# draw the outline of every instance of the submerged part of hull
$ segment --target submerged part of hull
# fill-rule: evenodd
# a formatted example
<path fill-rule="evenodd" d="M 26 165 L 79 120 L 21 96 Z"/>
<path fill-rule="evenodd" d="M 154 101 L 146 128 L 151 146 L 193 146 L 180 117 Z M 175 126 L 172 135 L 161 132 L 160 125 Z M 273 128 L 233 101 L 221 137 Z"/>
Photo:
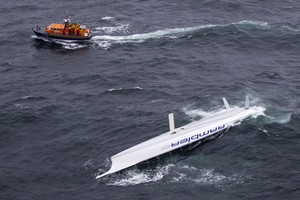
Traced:
<path fill-rule="evenodd" d="M 185 146 L 213 137 L 235 125 L 237 123 L 249 117 L 258 113 L 258 111 L 253 107 L 249 107 L 249 103 L 247 99 L 245 108 L 231 108 L 225 98 L 223 99 L 226 109 L 226 110 L 217 113 L 207 118 L 187 124 L 187 125 L 177 128 L 173 129 L 173 117 L 169 115 L 170 124 L 170 131 L 134 146 L 119 153 L 111 157 L 112 164 L 110 170 L 103 174 L 96 177 L 96 179 L 122 170 L 146 161 L 160 156 L 173 151 L 180 149 Z"/>
<path fill-rule="evenodd" d="M 83 41 L 91 39 L 92 35 L 92 34 L 87 35 L 89 36 L 82 36 L 70 35 L 54 34 L 49 34 L 44 32 L 38 31 L 33 28 L 34 29 L 32 29 L 35 34 L 40 37 L 55 39 L 64 40 L 70 40 Z"/>

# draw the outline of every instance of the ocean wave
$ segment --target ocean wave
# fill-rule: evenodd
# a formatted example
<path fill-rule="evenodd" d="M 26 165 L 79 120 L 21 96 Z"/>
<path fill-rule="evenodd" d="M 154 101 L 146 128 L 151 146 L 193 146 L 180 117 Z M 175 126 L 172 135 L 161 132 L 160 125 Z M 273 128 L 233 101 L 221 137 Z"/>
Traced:
<path fill-rule="evenodd" d="M 29 95 L 27 96 L 22 97 L 23 100 L 36 100 L 36 101 L 48 99 L 46 97 L 40 96 L 31 96 Z"/>
<path fill-rule="evenodd" d="M 271 27 L 267 22 L 251 20 L 244 20 L 239 22 L 233 23 L 232 24 L 232 25 L 236 25 L 240 28 L 249 29 L 256 29 L 265 30 L 269 30 Z"/>
<path fill-rule="evenodd" d="M 142 88 L 137 86 L 138 87 L 128 88 L 112 88 L 105 91 L 109 92 L 117 91 L 128 90 L 142 90 Z"/>
<path fill-rule="evenodd" d="M 110 21 L 115 20 L 115 17 L 107 16 L 106 16 L 101 19 L 103 20 Z"/>

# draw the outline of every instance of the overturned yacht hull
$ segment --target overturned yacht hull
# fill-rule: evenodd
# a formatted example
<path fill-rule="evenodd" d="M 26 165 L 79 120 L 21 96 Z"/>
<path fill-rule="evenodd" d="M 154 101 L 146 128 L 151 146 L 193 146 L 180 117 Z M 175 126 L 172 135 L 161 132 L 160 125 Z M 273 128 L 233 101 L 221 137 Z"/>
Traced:
<path fill-rule="evenodd" d="M 245 108 L 230 108 L 229 104 L 225 98 L 223 98 L 226 110 L 217 113 L 207 118 L 187 124 L 187 125 L 177 128 L 175 128 L 173 114 L 169 114 L 169 119 L 170 131 L 153 138 L 130 148 L 123 151 L 111 157 L 112 164 L 110 170 L 103 174 L 96 177 L 97 179 L 99 178 L 122 170 L 168 153 L 177 150 L 195 142 L 197 142 L 211 137 L 212 136 L 219 134 L 232 126 L 253 115 L 257 114 L 258 111 L 254 108 L 249 106 L 249 99 L 247 95 Z"/>

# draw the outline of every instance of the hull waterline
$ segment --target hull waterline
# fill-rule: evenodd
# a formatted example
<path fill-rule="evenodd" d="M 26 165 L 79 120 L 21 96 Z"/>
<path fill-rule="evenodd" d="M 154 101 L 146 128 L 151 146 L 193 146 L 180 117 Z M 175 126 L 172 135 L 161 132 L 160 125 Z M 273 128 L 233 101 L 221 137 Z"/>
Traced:
<path fill-rule="evenodd" d="M 83 37 L 77 36 L 61 35 L 58 34 L 54 35 L 55 34 L 51 35 L 50 35 L 46 33 L 40 31 L 36 31 L 34 28 L 32 29 L 35 34 L 39 37 L 46 38 L 62 40 L 66 40 L 79 41 L 86 41 L 91 39 L 92 38 L 92 34 L 88 35 L 90 36 Z"/>

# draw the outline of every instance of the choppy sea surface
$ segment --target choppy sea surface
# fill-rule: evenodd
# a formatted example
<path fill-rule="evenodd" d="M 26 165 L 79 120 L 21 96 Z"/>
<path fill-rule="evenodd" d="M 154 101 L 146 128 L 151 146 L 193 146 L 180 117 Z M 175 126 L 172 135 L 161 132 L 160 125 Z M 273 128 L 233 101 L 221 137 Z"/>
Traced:
<path fill-rule="evenodd" d="M 1 2 L 0 11 L 0 199 L 4 200 L 63 199 L 241 199 L 300 199 L 300 125 L 299 120 L 300 108 L 300 25 L 299 16 L 300 2 L 295 0 L 282 1 L 274 0 L 231 1 L 227 0 L 181 1 L 176 0 L 154 1 L 137 0 L 131 1 L 80 1 L 13 0 Z M 96 179 L 97 175 L 109 170 L 111 156 L 136 144 L 168 131 L 167 114 L 173 112 L 175 116 L 175 124 L 179 126 L 211 115 L 223 109 L 222 97 L 226 97 L 232 106 L 242 106 L 247 93 L 250 97 L 250 104 L 265 110 L 263 115 L 252 117 L 232 128 L 221 137 L 206 143 L 193 146 L 190 151 L 172 156 L 157 165 L 140 170 L 130 169 L 121 174 Z M 54 22 L 60 22 L 65 16 L 71 16 L 72 20 L 89 26 L 95 35 L 88 42 L 67 42 L 37 38 L 30 29 L 37 25 L 44 26 Z"/>

